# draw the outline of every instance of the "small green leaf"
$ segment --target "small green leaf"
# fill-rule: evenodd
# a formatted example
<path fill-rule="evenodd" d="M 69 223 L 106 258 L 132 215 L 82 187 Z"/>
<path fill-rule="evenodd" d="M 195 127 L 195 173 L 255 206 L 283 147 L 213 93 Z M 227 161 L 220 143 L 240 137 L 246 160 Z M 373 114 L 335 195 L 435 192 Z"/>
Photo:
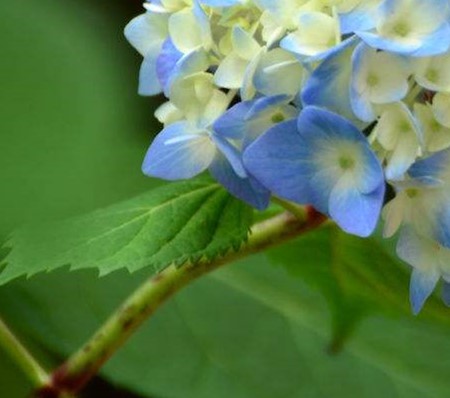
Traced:
<path fill-rule="evenodd" d="M 170 184 L 116 205 L 78 217 L 47 225 L 36 225 L 18 229 L 4 247 L 11 249 L 1 265 L 0 283 L 5 283 L 17 277 L 24 275 L 30 276 L 39 272 L 52 270 L 70 264 L 71 269 L 96 268 L 104 275 L 118 269 L 125 268 L 132 272 L 150 265 L 158 272 L 171 264 L 180 265 L 187 262 L 195 262 L 202 258 L 211 259 L 232 249 L 238 249 L 247 237 L 252 217 L 252 209 L 231 196 L 217 184 L 204 179 L 186 182 Z"/>

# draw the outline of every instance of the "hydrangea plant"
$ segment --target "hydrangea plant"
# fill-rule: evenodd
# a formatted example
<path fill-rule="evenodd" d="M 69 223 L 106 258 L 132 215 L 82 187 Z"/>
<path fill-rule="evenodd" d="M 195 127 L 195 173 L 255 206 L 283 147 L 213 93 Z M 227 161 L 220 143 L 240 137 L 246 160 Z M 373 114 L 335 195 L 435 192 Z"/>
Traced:
<path fill-rule="evenodd" d="M 444 300 L 448 299 L 450 276 L 450 80 L 450 3 L 446 0 L 276 0 L 159 0 L 145 3 L 146 12 L 132 20 L 125 30 L 126 38 L 144 57 L 139 80 L 139 92 L 144 95 L 164 94 L 168 100 L 156 110 L 156 117 L 165 126 L 150 146 L 143 164 L 144 174 L 169 180 L 189 179 L 206 170 L 234 196 L 260 210 L 267 208 L 271 195 L 302 205 L 310 205 L 334 221 L 346 232 L 363 237 L 372 235 L 381 217 L 386 238 L 398 233 L 397 254 L 413 267 L 410 295 L 413 312 L 418 313 L 440 279 L 444 280 Z"/>
<path fill-rule="evenodd" d="M 73 269 L 97 268 L 101 276 L 123 268 L 131 272 L 152 266 L 153 272 L 98 329 L 91 338 L 52 372 L 47 372 L 0 317 L 0 344 L 34 385 L 36 398 L 74 398 L 143 322 L 184 286 L 221 266 L 292 240 L 327 223 L 309 239 L 293 241 L 291 248 L 301 244 L 300 256 L 309 257 L 309 245 L 318 252 L 333 234 L 335 241 L 322 260 L 334 275 L 328 278 L 312 258 L 298 259 L 298 268 L 286 267 L 290 271 L 313 281 L 329 303 L 333 336 L 329 352 L 338 352 L 374 300 L 359 291 L 379 284 L 380 269 L 355 269 L 380 247 L 381 260 L 370 264 L 394 263 L 386 245 L 374 238 L 361 250 L 361 240 L 376 234 L 393 240 L 398 258 L 411 265 L 410 300 L 413 314 L 418 314 L 439 284 L 444 303 L 450 306 L 450 0 L 154 0 L 144 2 L 145 12 L 127 24 L 124 35 L 143 58 L 139 76 L 138 94 L 165 98 L 154 114 L 163 127 L 150 144 L 141 167 L 145 175 L 172 182 L 131 199 L 72 219 L 17 228 L 0 247 L 0 283 L 69 265 Z M 343 271 L 356 274 L 360 290 L 345 286 L 347 275 L 338 275 L 332 257 L 339 250 Z M 260 301 L 277 301 L 282 308 L 286 301 L 275 288 L 259 290 Z M 391 284 L 369 292 L 393 294 L 398 275 L 385 270 Z M 448 327 L 448 317 L 434 311 L 433 316 Z M 253 359 L 237 372 L 241 376 L 254 363 Z M 354 260 L 345 258 L 354 249 Z M 406 292 L 403 298 L 409 315 Z M 398 362 L 391 368 L 398 374 Z M 293 305 L 286 312 L 297 312 Z"/>

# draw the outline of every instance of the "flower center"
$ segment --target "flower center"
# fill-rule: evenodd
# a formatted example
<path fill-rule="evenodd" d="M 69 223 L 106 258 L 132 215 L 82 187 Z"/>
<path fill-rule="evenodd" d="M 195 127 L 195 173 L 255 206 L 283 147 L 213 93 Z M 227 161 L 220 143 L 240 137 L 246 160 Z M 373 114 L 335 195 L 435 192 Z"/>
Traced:
<path fill-rule="evenodd" d="M 419 190 L 416 188 L 409 188 L 405 190 L 408 197 L 412 199 L 413 198 L 417 197 L 419 194 Z"/>
<path fill-rule="evenodd" d="M 367 78 L 367 85 L 370 87 L 374 87 L 378 85 L 379 81 L 379 77 L 377 75 L 373 74 L 369 74 Z"/>
<path fill-rule="evenodd" d="M 338 161 L 339 161 L 339 165 L 342 170 L 348 170 L 353 168 L 355 164 L 355 163 L 354 159 L 348 156 L 341 156 Z"/>
<path fill-rule="evenodd" d="M 429 68 L 426 73 L 426 78 L 431 82 L 432 82 L 436 83 L 439 79 L 439 74 L 437 70 L 433 68 Z"/>
<path fill-rule="evenodd" d="M 403 120 L 398 124 L 398 128 L 401 133 L 407 133 L 411 131 L 411 127 L 409 121 L 405 120 Z"/>
<path fill-rule="evenodd" d="M 271 120 L 274 124 L 277 123 L 283 122 L 285 119 L 285 117 L 283 113 L 279 112 L 276 113 L 271 116 Z"/>
<path fill-rule="evenodd" d="M 402 37 L 406 37 L 411 31 L 411 29 L 408 23 L 404 22 L 399 22 L 394 26 L 393 31 L 397 36 Z"/>

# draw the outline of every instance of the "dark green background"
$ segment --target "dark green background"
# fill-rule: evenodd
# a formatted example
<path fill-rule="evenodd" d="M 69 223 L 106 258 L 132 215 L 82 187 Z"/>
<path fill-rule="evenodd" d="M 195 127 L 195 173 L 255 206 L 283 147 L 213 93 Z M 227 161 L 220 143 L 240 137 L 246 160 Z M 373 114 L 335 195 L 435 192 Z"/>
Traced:
<path fill-rule="evenodd" d="M 331 227 L 289 245 L 222 270 L 189 287 L 156 315 L 104 369 L 100 378 L 93 382 L 84 396 L 113 398 L 136 396 L 166 398 L 304 398 L 374 397 L 447 398 L 450 394 L 450 312 L 434 298 L 419 318 L 411 317 L 407 302 L 408 268 L 391 257 L 390 247 L 376 239 L 368 241 L 345 237 Z M 136 93 L 140 58 L 123 39 L 122 28 L 131 17 L 141 12 L 140 1 L 98 0 L 26 0 L 0 3 L 0 187 L 0 236 L 5 237 L 14 226 L 24 222 L 59 218 L 80 213 L 125 199 L 160 183 L 141 176 L 140 165 L 152 136 L 159 130 L 152 114 L 158 101 L 139 97 Z M 43 362 L 52 367 L 79 346 L 148 272 L 131 275 L 123 271 L 99 280 L 94 271 L 69 273 L 63 270 L 0 287 L 0 312 Z M 24 398 L 30 388 L 19 373 L 0 351 L 0 398 Z"/>

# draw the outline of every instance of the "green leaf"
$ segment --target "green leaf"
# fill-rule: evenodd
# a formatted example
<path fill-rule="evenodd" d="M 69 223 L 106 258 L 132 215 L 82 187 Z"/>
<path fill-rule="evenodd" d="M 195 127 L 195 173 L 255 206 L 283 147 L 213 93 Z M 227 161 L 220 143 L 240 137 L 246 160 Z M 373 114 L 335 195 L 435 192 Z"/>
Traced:
<path fill-rule="evenodd" d="M 101 372 L 107 379 L 148 397 L 197 398 L 271 398 L 275 397 L 298 398 L 348 397 L 371 398 L 448 398 L 450 391 L 450 380 L 448 376 L 450 352 L 449 325 L 437 320 L 435 312 L 448 319 L 448 310 L 434 302 L 417 318 L 395 304 L 403 302 L 407 310 L 407 297 L 403 297 L 405 287 L 387 282 L 390 277 L 378 277 L 376 283 L 381 292 L 388 293 L 384 307 L 393 307 L 390 311 L 373 311 L 384 301 L 381 295 L 354 330 L 351 338 L 340 353 L 332 355 L 328 349 L 330 338 L 330 315 L 327 299 L 310 283 L 290 275 L 282 269 L 272 266 L 265 255 L 258 255 L 222 269 L 198 281 L 184 290 L 165 306 L 125 345 Z M 0 289 L 0 307 L 5 309 L 5 316 L 15 327 L 25 330 L 43 344 L 67 356 L 82 344 L 127 294 L 147 276 L 141 272 L 132 276 L 122 271 L 98 280 L 92 272 L 81 272 L 69 275 L 62 271 L 24 281 L 17 281 Z M 328 230 L 324 229 L 306 236 L 291 245 L 278 249 L 277 254 L 300 247 L 291 253 L 297 267 L 319 267 L 325 279 L 329 278 L 327 264 Z M 396 273 L 397 261 L 377 242 L 372 248 L 347 250 L 361 242 L 350 237 L 342 256 L 365 273 L 377 274 L 377 269 L 365 270 L 378 261 Z M 352 287 L 365 297 L 364 305 L 370 302 L 371 293 L 364 294 L 367 283 L 358 286 L 356 277 Z M 370 251 L 375 258 L 362 263 L 359 256 Z M 390 296 L 399 296 L 393 302 Z M 272 262 L 275 255 L 270 252 Z"/>
<path fill-rule="evenodd" d="M 252 209 L 230 195 L 218 184 L 205 179 L 201 179 L 166 185 L 127 201 L 81 216 L 45 226 L 39 225 L 24 227 L 15 231 L 6 246 L 11 249 L 3 261 L 4 267 L 0 275 L 0 283 L 4 283 L 23 275 L 30 276 L 43 271 L 48 271 L 70 264 L 71 269 L 96 268 L 103 275 L 122 268 L 132 272 L 151 265 L 157 272 L 171 264 L 180 265 L 187 262 L 195 263 L 201 258 L 212 259 L 232 249 L 237 250 L 247 237 L 252 217 Z"/>
<path fill-rule="evenodd" d="M 279 249 L 275 249 L 269 254 L 273 264 L 282 265 L 293 276 L 303 281 L 323 295 L 327 302 L 332 316 L 332 328 L 333 334 L 329 346 L 332 351 L 338 351 L 354 331 L 362 319 L 374 313 L 399 311 L 409 315 L 411 311 L 409 305 L 409 284 L 410 268 L 398 259 L 391 246 L 395 241 L 383 241 L 378 235 L 367 240 L 346 234 L 334 225 L 329 226 L 306 236 Z M 450 327 L 450 319 L 440 299 L 430 299 L 427 305 L 426 317 Z"/>

